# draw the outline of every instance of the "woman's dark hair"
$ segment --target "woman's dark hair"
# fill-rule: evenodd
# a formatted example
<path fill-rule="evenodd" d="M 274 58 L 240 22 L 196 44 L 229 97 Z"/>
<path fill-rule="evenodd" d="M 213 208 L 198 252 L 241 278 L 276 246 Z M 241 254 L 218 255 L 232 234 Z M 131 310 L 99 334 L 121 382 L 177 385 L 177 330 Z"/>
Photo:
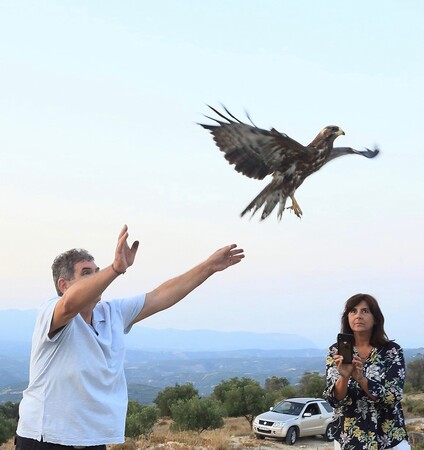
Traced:
<path fill-rule="evenodd" d="M 341 332 L 344 333 L 354 334 L 349 324 L 348 316 L 352 309 L 357 306 L 360 302 L 364 301 L 367 303 L 368 307 L 374 318 L 374 324 L 370 340 L 370 344 L 375 347 L 380 348 L 387 344 L 390 341 L 384 329 L 384 317 L 376 299 L 370 295 L 361 293 L 353 296 L 348 299 L 345 304 L 345 308 L 341 320 Z"/>

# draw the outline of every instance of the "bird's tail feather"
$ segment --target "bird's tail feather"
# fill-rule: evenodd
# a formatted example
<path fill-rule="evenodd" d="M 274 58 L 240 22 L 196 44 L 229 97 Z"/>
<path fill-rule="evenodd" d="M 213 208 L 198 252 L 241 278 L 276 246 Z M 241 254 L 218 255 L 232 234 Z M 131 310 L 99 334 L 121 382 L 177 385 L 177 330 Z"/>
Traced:
<path fill-rule="evenodd" d="M 242 218 L 245 214 L 253 209 L 252 216 L 265 204 L 261 217 L 261 220 L 265 220 L 279 202 L 280 203 L 278 213 L 278 220 L 281 220 L 282 215 L 285 208 L 287 197 L 282 191 L 276 191 L 274 186 L 272 182 L 266 186 L 249 204 L 241 213 Z"/>

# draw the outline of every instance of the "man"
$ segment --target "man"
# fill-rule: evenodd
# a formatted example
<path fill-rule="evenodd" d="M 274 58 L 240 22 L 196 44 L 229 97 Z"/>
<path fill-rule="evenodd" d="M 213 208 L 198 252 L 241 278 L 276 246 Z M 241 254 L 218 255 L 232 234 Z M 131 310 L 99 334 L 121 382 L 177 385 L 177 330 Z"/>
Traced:
<path fill-rule="evenodd" d="M 128 229 L 125 225 L 119 235 L 113 263 L 100 271 L 92 256 L 84 250 L 73 249 L 58 256 L 52 265 L 53 277 L 59 297 L 50 301 L 40 309 L 33 335 L 30 369 L 30 380 L 20 405 L 20 417 L 17 431 L 16 450 L 59 450 L 66 446 L 77 448 L 89 447 L 104 450 L 105 445 L 124 442 L 124 434 L 127 403 L 127 389 L 124 372 L 124 336 L 134 324 L 177 303 L 212 275 L 240 262 L 244 256 L 243 250 L 232 244 L 218 250 L 203 262 L 187 272 L 166 282 L 147 294 L 126 299 L 107 301 L 100 301 L 101 296 L 108 286 L 133 264 L 139 245 L 138 241 L 128 246 Z"/>

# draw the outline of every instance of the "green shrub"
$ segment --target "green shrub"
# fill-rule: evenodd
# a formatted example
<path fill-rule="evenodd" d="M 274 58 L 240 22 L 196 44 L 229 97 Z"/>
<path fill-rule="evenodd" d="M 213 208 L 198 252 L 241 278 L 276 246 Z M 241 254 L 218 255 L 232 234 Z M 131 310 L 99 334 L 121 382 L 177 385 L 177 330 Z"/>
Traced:
<path fill-rule="evenodd" d="M 198 392 L 191 383 L 187 383 L 189 384 L 181 385 L 177 384 L 173 387 L 167 387 L 163 390 L 159 392 L 154 402 L 159 409 L 159 413 L 161 417 L 171 417 L 171 408 L 172 404 L 180 400 L 188 400 L 194 397 L 198 397 Z"/>
<path fill-rule="evenodd" d="M 16 420 L 12 419 L 7 419 L 0 417 L 0 445 L 7 442 L 12 436 L 14 436 L 16 428 Z"/>
<path fill-rule="evenodd" d="M 175 431 L 191 430 L 193 431 L 202 432 L 203 430 L 221 428 L 224 424 L 223 415 L 224 417 L 224 410 L 220 402 L 217 401 L 210 398 L 201 398 L 194 397 L 188 400 L 180 400 L 174 403 L 171 407 L 171 415 L 174 422 L 171 428 Z"/>
<path fill-rule="evenodd" d="M 128 407 L 125 429 L 125 437 L 138 438 L 139 436 L 143 436 L 147 437 L 151 434 L 153 427 L 159 416 L 159 411 L 157 407 L 151 406 L 145 406 L 134 401 L 130 401 Z"/>
<path fill-rule="evenodd" d="M 407 397 L 402 400 L 402 406 L 404 411 L 416 417 L 420 417 L 424 416 L 424 401 Z"/>
<path fill-rule="evenodd" d="M 260 385 L 257 381 L 247 377 L 240 378 L 234 377 L 227 381 L 223 381 L 213 389 L 213 397 L 220 401 L 223 405 L 229 417 L 237 417 L 244 416 L 252 428 L 253 418 L 258 414 L 263 412 L 267 407 L 267 403 L 268 399 L 266 391 Z"/>
<path fill-rule="evenodd" d="M 424 355 L 409 362 L 407 366 L 406 377 L 406 382 L 409 390 L 416 392 L 424 392 Z"/>
<path fill-rule="evenodd" d="M 1 405 L 0 406 L 0 445 L 8 441 L 11 437 L 15 435 L 18 420 L 19 410 L 19 403 L 15 403 L 8 401 Z"/>
<path fill-rule="evenodd" d="M 424 403 L 423 401 L 419 401 L 415 406 L 412 411 L 413 415 L 419 417 L 423 417 L 424 415 Z"/>

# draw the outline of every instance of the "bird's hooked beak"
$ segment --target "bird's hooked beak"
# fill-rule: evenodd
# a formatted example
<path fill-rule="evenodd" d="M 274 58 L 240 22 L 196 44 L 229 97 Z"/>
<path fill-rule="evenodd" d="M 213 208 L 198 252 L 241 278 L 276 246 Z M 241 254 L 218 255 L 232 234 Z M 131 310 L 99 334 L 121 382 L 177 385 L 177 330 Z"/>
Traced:
<path fill-rule="evenodd" d="M 336 133 L 337 136 L 344 135 L 345 135 L 345 133 L 340 127 L 339 129 Z"/>

